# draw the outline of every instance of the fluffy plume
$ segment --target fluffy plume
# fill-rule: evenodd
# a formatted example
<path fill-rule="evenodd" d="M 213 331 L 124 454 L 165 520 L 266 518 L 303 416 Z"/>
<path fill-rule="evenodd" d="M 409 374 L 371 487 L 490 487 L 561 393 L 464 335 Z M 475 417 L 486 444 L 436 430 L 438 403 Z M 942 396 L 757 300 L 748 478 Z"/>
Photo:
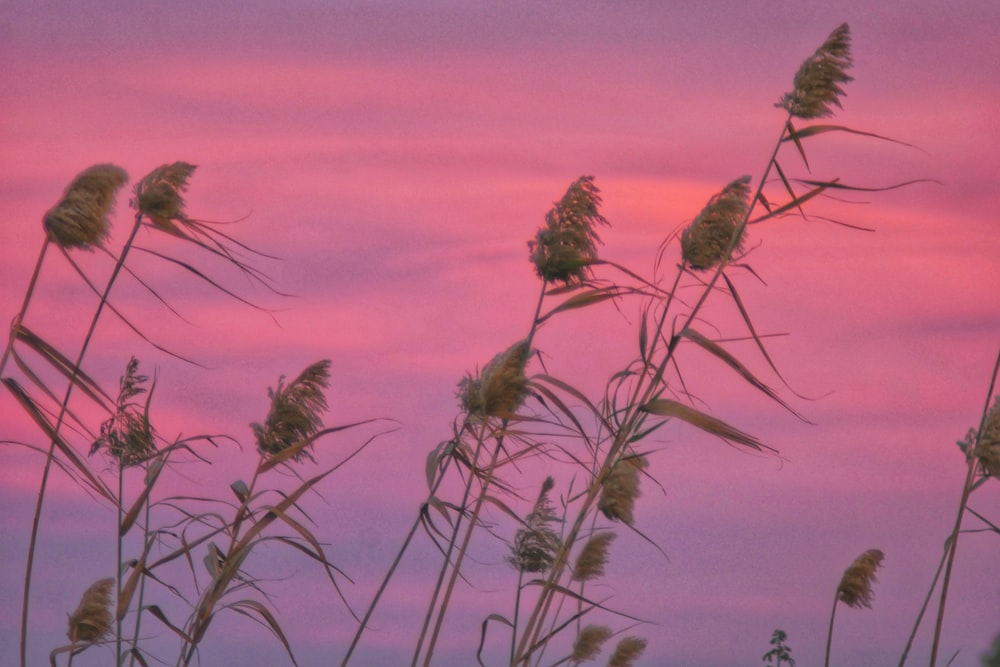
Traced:
<path fill-rule="evenodd" d="M 146 392 L 145 384 L 149 378 L 138 373 L 138 360 L 132 356 L 127 365 L 125 373 L 120 380 L 120 388 L 115 414 L 101 425 L 101 434 L 91 447 L 91 455 L 103 448 L 114 457 L 123 468 L 139 465 L 148 460 L 156 452 L 153 431 L 148 414 L 148 403 L 143 407 L 132 400 Z"/>
<path fill-rule="evenodd" d="M 558 535 L 549 525 L 558 520 L 548 495 L 554 485 L 553 477 L 547 477 L 543 484 L 538 498 L 531 513 L 525 518 L 524 527 L 517 531 L 512 548 L 512 554 L 507 561 L 517 569 L 526 572 L 539 573 L 547 571 L 553 562 L 560 543 Z"/>
<path fill-rule="evenodd" d="M 845 94 L 840 85 L 853 79 L 845 73 L 852 65 L 850 50 L 850 33 L 848 24 L 844 23 L 834 30 L 820 48 L 801 65 L 794 78 L 794 90 L 785 94 L 777 105 L 786 109 L 795 117 L 805 119 L 828 117 L 834 115 L 831 105 L 842 108 L 839 97 Z"/>
<path fill-rule="evenodd" d="M 99 164 L 90 167 L 77 175 L 66 189 L 60 202 L 43 216 L 43 224 L 49 239 L 64 249 L 78 248 L 91 250 L 109 236 L 110 224 L 109 217 L 114 205 L 116 191 L 128 180 L 126 172 L 118 166 L 111 164 Z"/>
<path fill-rule="evenodd" d="M 172 233 L 180 233 L 174 222 L 187 222 L 188 218 L 184 210 L 185 203 L 182 194 L 187 188 L 188 180 L 197 166 L 184 162 L 176 162 L 171 164 L 163 165 L 155 169 L 142 179 L 136 187 L 136 195 L 134 205 L 137 211 L 148 218 L 155 226 Z"/>
<path fill-rule="evenodd" d="M 590 624 L 582 628 L 575 641 L 573 647 L 570 662 L 574 664 L 578 664 L 596 658 L 599 654 L 603 645 L 612 635 L 611 629 L 606 626 L 601 626 Z"/>
<path fill-rule="evenodd" d="M 608 221 L 599 213 L 600 199 L 599 190 L 594 184 L 592 176 L 583 176 L 573 183 L 559 202 L 546 214 L 544 227 L 539 229 L 534 240 L 528 242 L 531 262 L 535 265 L 538 276 L 546 280 L 568 284 L 581 281 L 589 275 L 589 265 L 597 258 L 596 245 L 601 241 L 594 228 L 598 225 L 609 225 Z"/>
<path fill-rule="evenodd" d="M 647 644 L 646 640 L 642 638 L 633 636 L 628 636 L 619 641 L 608 663 L 608 667 L 631 667 L 637 659 L 641 656 L 645 649 Z"/>
<path fill-rule="evenodd" d="M 631 457 L 619 459 L 603 481 L 602 488 L 598 503 L 598 508 L 608 519 L 621 521 L 629 525 L 633 524 L 633 511 L 636 498 L 640 495 L 639 484 L 639 474 L 641 470 L 648 466 L 648 461 L 643 457 Z"/>
<path fill-rule="evenodd" d="M 589 538 L 578 556 L 573 569 L 572 579 L 579 581 L 589 581 L 603 576 L 607 562 L 610 544 L 616 538 L 616 534 L 612 532 L 599 532 Z"/>
<path fill-rule="evenodd" d="M 276 388 L 268 390 L 271 404 L 266 420 L 263 425 L 257 423 L 251 424 L 257 443 L 258 450 L 265 455 L 276 455 L 307 440 L 318 432 L 322 425 L 321 414 L 328 407 L 324 392 L 329 380 L 329 360 L 323 360 L 310 365 L 294 380 L 286 386 L 282 375 Z M 291 457 L 296 461 L 309 456 L 305 447 Z"/>
<path fill-rule="evenodd" d="M 729 257 L 731 253 L 738 253 L 742 250 L 743 240 L 742 233 L 733 245 L 734 236 L 741 228 L 749 206 L 749 190 L 750 176 L 745 176 L 730 183 L 720 192 L 714 195 L 688 228 L 683 231 L 681 238 L 682 258 L 695 270 L 706 270 L 715 266 Z"/>
<path fill-rule="evenodd" d="M 876 548 L 862 553 L 846 570 L 837 589 L 837 599 L 853 608 L 870 608 L 874 595 L 872 586 L 876 581 L 875 572 L 881 564 L 884 558 L 884 553 Z"/>
<path fill-rule="evenodd" d="M 527 341 L 520 341 L 496 356 L 485 366 L 478 378 L 468 374 L 458 385 L 458 396 L 463 409 L 471 415 L 486 416 L 502 416 L 512 414 L 518 409 L 526 394 L 526 381 L 524 370 L 530 351 Z"/>
<path fill-rule="evenodd" d="M 110 627 L 112 621 L 111 606 L 111 592 L 116 580 L 112 578 L 105 578 L 95 582 L 84 593 L 77 608 L 69 617 L 69 629 L 67 635 L 71 642 L 96 642 L 106 634 Z"/>
<path fill-rule="evenodd" d="M 989 474 L 1000 479 L 1000 396 L 997 396 L 992 407 L 987 414 L 982 430 L 976 438 L 975 454 L 978 458 L 983 469 Z"/>

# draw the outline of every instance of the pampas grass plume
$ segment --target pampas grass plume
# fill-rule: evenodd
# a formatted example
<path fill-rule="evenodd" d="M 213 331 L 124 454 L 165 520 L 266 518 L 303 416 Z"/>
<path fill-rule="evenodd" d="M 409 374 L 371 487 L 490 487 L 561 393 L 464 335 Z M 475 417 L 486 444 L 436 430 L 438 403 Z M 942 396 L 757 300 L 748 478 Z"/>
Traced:
<path fill-rule="evenodd" d="M 628 636 L 619 641 L 608 663 L 608 667 L 631 667 L 637 659 L 641 656 L 645 649 L 647 644 L 646 640 L 642 638 L 633 636 Z"/>
<path fill-rule="evenodd" d="M 833 116 L 834 112 L 830 105 L 842 108 L 839 98 L 845 93 L 839 85 L 853 80 L 846 72 L 852 65 L 850 50 L 850 33 L 848 24 L 844 23 L 834 30 L 816 52 L 802 63 L 794 78 L 794 90 L 784 95 L 778 105 L 789 111 L 792 116 L 803 119 L 810 119 Z"/>
<path fill-rule="evenodd" d="M 43 216 L 43 225 L 50 240 L 65 249 L 77 248 L 91 250 L 109 236 L 110 224 L 109 216 L 113 208 L 116 191 L 128 180 L 126 172 L 118 166 L 111 164 L 99 164 L 90 167 L 79 173 L 66 189 L 61 200 Z"/>
<path fill-rule="evenodd" d="M 594 659 L 600 652 L 603 645 L 613 634 L 609 627 L 590 624 L 581 629 L 574 643 L 570 659 L 570 663 L 577 664 Z"/>
<path fill-rule="evenodd" d="M 161 165 L 142 179 L 137 186 L 134 206 L 139 213 L 146 216 L 156 226 L 167 231 L 176 232 L 174 221 L 185 222 L 189 219 L 184 211 L 185 202 L 182 195 L 187 188 L 188 181 L 197 166 L 181 161 L 169 164 Z"/>
<path fill-rule="evenodd" d="M 545 280 L 569 284 L 583 281 L 589 275 L 589 266 L 597 257 L 596 245 L 601 241 L 594 228 L 598 225 L 609 225 L 608 221 L 599 212 L 601 200 L 598 189 L 591 176 L 583 176 L 570 185 L 563 197 L 546 215 L 545 226 L 539 229 L 534 240 L 528 242 L 531 262 L 535 265 L 537 275 Z"/>
<path fill-rule="evenodd" d="M 682 232 L 681 241 L 682 258 L 695 270 L 706 270 L 728 259 L 730 254 L 740 252 L 743 244 L 742 236 L 734 242 L 734 236 L 740 229 L 747 212 L 748 204 L 750 176 L 744 176 L 730 183 L 720 192 L 714 195 L 688 228 Z"/>
<path fill-rule="evenodd" d="M 608 519 L 621 521 L 629 525 L 633 524 L 633 511 L 636 498 L 640 495 L 639 484 L 639 471 L 648 466 L 648 461 L 643 457 L 631 457 L 621 459 L 617 461 L 602 483 L 602 488 L 598 503 L 598 508 Z"/>
<path fill-rule="evenodd" d="M 265 455 L 275 455 L 298 444 L 317 433 L 322 425 L 321 414 L 328 407 L 324 392 L 329 380 L 329 360 L 323 360 L 310 365 L 293 381 L 284 386 L 284 377 L 280 378 L 276 388 L 269 390 L 271 405 L 264 424 L 250 424 L 257 441 L 258 450 Z M 295 461 L 310 456 L 304 448 L 292 457 Z"/>
<path fill-rule="evenodd" d="M 496 356 L 484 367 L 478 378 L 468 375 L 459 383 L 458 396 L 464 410 L 471 415 L 486 416 L 502 416 L 514 413 L 520 405 L 526 395 L 526 381 L 524 370 L 530 351 L 527 341 L 520 341 Z"/>
<path fill-rule="evenodd" d="M 603 576 L 608 558 L 608 553 L 611 542 L 616 538 L 616 534 L 612 532 L 599 532 L 589 538 L 578 556 L 573 569 L 572 579 L 579 581 L 589 581 Z"/>
<path fill-rule="evenodd" d="M 978 458 L 983 469 L 993 477 L 1000 478 L 1000 395 L 994 399 L 994 404 L 987 414 L 983 427 L 976 440 L 975 454 Z"/>
<path fill-rule="evenodd" d="M 67 635 L 71 642 L 95 642 L 102 638 L 108 631 L 112 622 L 111 605 L 111 591 L 115 583 L 114 578 L 104 578 L 93 583 L 84 593 L 77 608 L 69 617 L 69 629 Z"/>
<path fill-rule="evenodd" d="M 870 608 L 874 595 L 872 584 L 876 582 L 875 572 L 881 564 L 884 558 L 884 553 L 877 549 L 871 549 L 860 555 L 846 570 L 837 589 L 837 598 L 852 608 Z"/>

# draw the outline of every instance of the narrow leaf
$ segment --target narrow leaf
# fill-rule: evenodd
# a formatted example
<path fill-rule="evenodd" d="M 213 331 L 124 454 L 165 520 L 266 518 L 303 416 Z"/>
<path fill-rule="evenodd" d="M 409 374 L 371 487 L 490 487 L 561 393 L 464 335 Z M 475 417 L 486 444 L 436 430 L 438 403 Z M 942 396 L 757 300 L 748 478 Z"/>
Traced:
<path fill-rule="evenodd" d="M 678 418 L 692 425 L 701 430 L 714 435 L 732 444 L 740 444 L 759 451 L 766 450 L 777 451 L 763 444 L 754 437 L 739 430 L 718 419 L 689 406 L 670 399 L 655 399 L 641 407 L 644 411 L 661 416 Z"/>

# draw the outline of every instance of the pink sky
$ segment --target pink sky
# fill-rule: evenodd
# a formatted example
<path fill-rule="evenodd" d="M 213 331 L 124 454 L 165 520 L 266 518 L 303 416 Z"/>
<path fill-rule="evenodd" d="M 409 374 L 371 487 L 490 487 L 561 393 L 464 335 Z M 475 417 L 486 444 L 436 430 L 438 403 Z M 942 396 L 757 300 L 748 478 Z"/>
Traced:
<path fill-rule="evenodd" d="M 230 433 L 243 444 L 213 452 L 213 467 L 179 466 L 171 492 L 218 488 L 249 475 L 255 460 L 248 423 L 264 418 L 267 386 L 321 358 L 332 359 L 329 425 L 382 416 L 399 424 L 328 482 L 308 504 L 334 560 L 357 582 L 345 588 L 351 604 L 363 610 L 423 497 L 426 453 L 450 434 L 456 381 L 526 333 L 538 287 L 525 247 L 554 200 L 581 174 L 595 175 L 610 223 L 600 255 L 649 273 L 660 240 L 694 217 L 714 191 L 741 174 L 760 175 L 784 116 L 774 107 L 801 61 L 842 21 L 851 25 L 856 63 L 838 123 L 916 144 L 920 150 L 848 136 L 820 137 L 809 148 L 815 176 L 875 187 L 921 177 L 941 181 L 864 197 L 866 205 L 821 204 L 821 210 L 877 233 L 790 218 L 753 228 L 751 264 L 766 286 L 737 272 L 738 284 L 760 332 L 790 334 L 770 341 L 770 351 L 791 386 L 814 402 L 783 395 L 816 424 L 806 425 L 739 387 L 718 364 L 690 353 L 683 370 L 712 412 L 779 449 L 783 458 L 749 456 L 678 425 L 664 428 L 650 470 L 664 491 L 648 486 L 637 508 L 637 525 L 669 554 L 669 562 L 638 539 L 620 536 L 609 568 L 619 573 L 604 590 L 622 610 L 656 623 L 632 630 L 651 639 L 640 665 L 743 666 L 758 663 L 774 628 L 787 630 L 799 666 L 821 664 L 832 593 L 844 568 L 866 548 L 885 550 L 873 611 L 839 610 L 834 650 L 837 665 L 895 665 L 929 583 L 957 507 L 965 466 L 954 442 L 978 421 L 1000 340 L 1000 184 L 1000 6 L 995 2 L 745 2 L 611 3 L 315 2 L 139 7 L 111 3 L 12 3 L 0 9 L 0 211 L 0 310 L 6 319 L 17 313 L 42 237 L 40 219 L 77 172 L 96 162 L 117 162 L 136 180 L 158 165 L 182 159 L 199 165 L 188 196 L 190 213 L 210 221 L 249 217 L 231 230 L 242 241 L 283 259 L 258 263 L 291 298 L 276 297 L 221 269 L 212 274 L 274 312 L 277 322 L 161 265 L 142 268 L 191 324 L 185 324 L 126 284 L 114 299 L 157 341 L 206 365 L 197 368 L 166 357 L 107 319 L 100 328 L 87 368 L 112 387 L 131 353 L 158 376 L 153 419 L 163 434 Z M 31 639 L 33 665 L 64 640 L 65 618 L 89 583 L 114 572 L 113 513 L 57 474 L 44 518 Z M 956 667 L 973 666 L 1000 628 L 998 535 L 970 534 L 960 543 L 942 652 Z M 546 327 L 537 342 L 552 370 L 598 395 L 608 376 L 633 355 L 635 310 L 594 309 Z M 351 621 L 308 563 L 262 557 L 260 569 L 274 568 L 277 607 L 302 665 L 334 665 L 352 634 Z M 0 551 L 0 665 L 15 661 L 24 551 L 42 461 L 19 447 L 2 447 Z M 437 563 L 426 541 L 417 547 L 392 587 L 357 665 L 395 665 L 408 658 Z M 512 577 L 499 544 L 483 541 L 476 553 L 487 562 L 469 574 L 479 590 L 458 595 L 440 665 L 471 665 L 482 618 L 510 606 Z M 28 325 L 75 354 L 84 317 L 93 307 L 58 257 L 49 261 Z M 201 664 L 282 664 L 281 646 L 244 621 L 229 621 L 210 630 Z M 2 439 L 40 440 L 6 392 L 0 398 Z M 973 507 L 997 520 L 1000 485 L 992 480 L 974 496 Z M 332 437 L 327 465 L 374 430 Z M 113 247 L 129 226 L 128 193 L 119 194 Z M 925 664 L 930 626 L 925 626 L 910 664 Z M 721 301 L 710 313 L 733 332 L 733 310 Z M 92 649 L 73 664 L 109 664 L 107 650 Z M 767 370 L 748 345 L 733 350 L 763 375 Z M 529 470 L 521 488 L 531 496 L 542 470 Z M 81 258 L 100 276 L 108 265 L 97 256 Z M 147 233 L 142 243 L 177 249 Z M 803 173 L 790 153 L 781 164 Z"/>

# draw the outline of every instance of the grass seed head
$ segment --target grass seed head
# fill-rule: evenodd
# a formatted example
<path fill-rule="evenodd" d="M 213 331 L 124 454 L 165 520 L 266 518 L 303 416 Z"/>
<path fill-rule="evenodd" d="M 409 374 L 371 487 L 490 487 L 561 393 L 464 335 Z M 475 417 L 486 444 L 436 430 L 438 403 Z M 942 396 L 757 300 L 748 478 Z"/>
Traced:
<path fill-rule="evenodd" d="M 842 108 L 840 97 L 845 94 L 840 85 L 853 79 L 845 73 L 853 65 L 850 50 L 850 33 L 848 24 L 844 23 L 834 30 L 820 48 L 802 63 L 794 78 L 794 88 L 792 92 L 786 93 L 777 105 L 786 109 L 795 117 L 803 119 L 812 119 L 833 116 L 834 112 L 830 105 Z"/>
<path fill-rule="evenodd" d="M 484 367 L 478 377 L 467 375 L 459 384 L 457 393 L 462 407 L 468 414 L 484 417 L 509 415 L 515 412 L 523 401 L 527 391 L 527 381 L 524 375 L 524 370 L 530 351 L 527 341 L 520 341 L 496 356 Z"/>
<path fill-rule="evenodd" d="M 275 455 L 301 443 L 317 433 L 322 425 L 321 413 L 328 407 L 324 393 L 329 381 L 329 360 L 323 360 L 310 365 L 293 381 L 284 386 L 284 377 L 280 378 L 276 388 L 269 390 L 271 405 L 264 424 L 250 424 L 257 441 L 258 450 L 264 455 Z M 304 447 L 292 457 L 296 461 L 310 456 Z"/>
<path fill-rule="evenodd" d="M 109 217 L 113 209 L 116 193 L 128 180 L 126 172 L 118 166 L 111 164 L 99 164 L 90 167 L 78 174 L 66 189 L 61 200 L 43 216 L 43 225 L 50 240 L 65 249 L 77 248 L 91 250 L 102 242 L 109 234 L 111 224 Z"/>
<path fill-rule="evenodd" d="M 589 275 L 589 266 L 597 257 L 596 246 L 600 239 L 595 230 L 595 226 L 610 224 L 599 212 L 601 198 L 592 176 L 583 176 L 573 183 L 559 202 L 546 214 L 544 227 L 539 229 L 534 240 L 529 241 L 530 260 L 535 266 L 538 276 L 546 280 L 568 284 L 580 282 Z"/>
<path fill-rule="evenodd" d="M 578 556 L 573 569 L 572 579 L 578 581 L 589 581 L 603 576 L 607 562 L 610 544 L 616 537 L 616 533 L 604 531 L 594 534 L 588 540 Z"/>
<path fill-rule="evenodd" d="M 548 495 L 554 485 L 553 477 L 547 477 L 543 484 L 538 498 L 532 510 L 524 520 L 524 526 L 516 532 L 511 555 L 507 560 L 511 565 L 524 572 L 539 573 L 547 571 L 554 561 L 560 542 L 558 534 L 550 527 L 558 519 Z"/>
<path fill-rule="evenodd" d="M 634 663 L 641 656 L 645 649 L 647 644 L 647 640 L 643 638 L 632 636 L 627 636 L 618 642 L 614 651 L 608 662 L 608 667 L 631 667 Z"/>
<path fill-rule="evenodd" d="M 996 396 L 992 407 L 988 412 L 981 431 L 976 438 L 975 454 L 978 458 L 983 469 L 992 476 L 1000 479 L 1000 396 Z"/>
<path fill-rule="evenodd" d="M 640 495 L 639 482 L 639 472 L 649 465 L 645 457 L 637 457 L 633 456 L 618 460 L 608 474 L 603 482 L 598 504 L 598 508 L 608 519 L 620 521 L 632 526 L 634 519 L 633 514 L 635 500 Z"/>
<path fill-rule="evenodd" d="M 570 663 L 577 664 L 594 659 L 599 655 L 603 645 L 613 634 L 609 627 L 589 624 L 581 629 L 574 643 L 570 659 Z"/>
<path fill-rule="evenodd" d="M 845 571 L 837 590 L 837 598 L 852 608 L 870 608 L 874 595 L 872 586 L 876 581 L 875 572 L 881 564 L 884 558 L 883 551 L 876 549 L 871 549 L 860 555 Z"/>
<path fill-rule="evenodd" d="M 681 241 L 682 258 L 695 270 L 707 270 L 727 259 L 733 253 L 737 254 L 742 250 L 743 242 L 742 231 L 734 246 L 734 235 L 741 230 L 749 205 L 749 190 L 750 176 L 745 176 L 726 185 L 724 189 L 712 197 L 708 203 L 689 226 L 682 232 Z"/>
<path fill-rule="evenodd" d="M 184 210 L 185 203 L 182 194 L 187 188 L 189 179 L 197 166 L 181 161 L 170 164 L 163 165 L 155 169 L 142 179 L 136 187 L 136 196 L 132 204 L 140 214 L 144 215 L 156 226 L 167 231 L 176 232 L 175 221 L 183 223 L 189 220 Z"/>
<path fill-rule="evenodd" d="M 70 615 L 68 620 L 69 628 L 67 635 L 71 642 L 95 642 L 102 638 L 108 631 L 112 622 L 111 605 L 111 592 L 116 580 L 112 578 L 104 578 L 93 583 L 84 593 L 76 610 Z"/>

